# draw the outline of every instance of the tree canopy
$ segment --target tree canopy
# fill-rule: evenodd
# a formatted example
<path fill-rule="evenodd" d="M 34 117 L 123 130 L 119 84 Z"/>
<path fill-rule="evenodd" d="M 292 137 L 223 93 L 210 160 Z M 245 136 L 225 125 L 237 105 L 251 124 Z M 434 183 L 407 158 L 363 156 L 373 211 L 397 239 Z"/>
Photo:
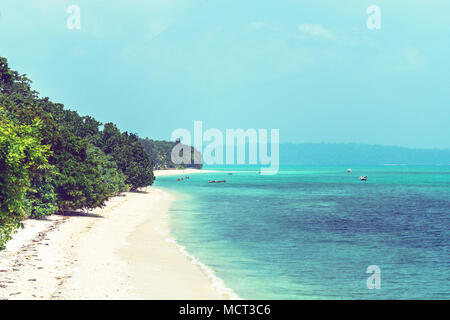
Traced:
<path fill-rule="evenodd" d="M 32 81 L 25 75 L 10 69 L 6 58 L 0 57 L 0 250 L 10 237 L 12 231 L 22 225 L 21 221 L 29 217 L 39 218 L 59 212 L 91 209 L 103 206 L 108 198 L 120 193 L 152 185 L 154 179 L 153 168 L 172 168 L 176 166 L 170 161 L 170 153 L 175 143 L 139 138 L 135 133 L 123 132 L 113 123 L 103 124 L 90 116 L 81 116 L 75 111 L 66 109 L 63 104 L 53 102 L 47 97 L 40 97 L 38 92 L 31 88 Z"/>
<path fill-rule="evenodd" d="M 90 209 L 102 206 L 108 198 L 122 192 L 152 185 L 154 178 L 152 157 L 144 150 L 137 135 L 121 131 L 112 123 L 106 123 L 101 131 L 102 124 L 91 116 L 81 116 L 75 111 L 65 109 L 64 105 L 52 102 L 49 98 L 40 98 L 38 92 L 31 89 L 31 81 L 26 76 L 10 69 L 6 58 L 0 58 L 0 249 L 8 239 L 12 231 L 20 225 L 22 220 L 30 216 L 37 218 L 59 212 Z"/>

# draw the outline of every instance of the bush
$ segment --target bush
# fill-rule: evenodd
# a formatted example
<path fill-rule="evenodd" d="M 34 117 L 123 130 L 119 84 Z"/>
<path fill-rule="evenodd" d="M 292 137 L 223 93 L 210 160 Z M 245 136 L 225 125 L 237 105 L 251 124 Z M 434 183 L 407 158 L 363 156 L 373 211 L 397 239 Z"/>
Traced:
<path fill-rule="evenodd" d="M 27 192 L 30 190 L 31 180 L 38 170 L 44 168 L 47 164 L 47 157 L 49 153 L 49 146 L 42 145 L 39 136 L 40 125 L 39 120 L 35 120 L 32 125 L 18 125 L 9 120 L 6 112 L 0 108 L 0 219 L 0 248 L 3 248 L 14 229 L 21 225 L 20 221 L 29 216 L 28 206 L 26 199 Z"/>

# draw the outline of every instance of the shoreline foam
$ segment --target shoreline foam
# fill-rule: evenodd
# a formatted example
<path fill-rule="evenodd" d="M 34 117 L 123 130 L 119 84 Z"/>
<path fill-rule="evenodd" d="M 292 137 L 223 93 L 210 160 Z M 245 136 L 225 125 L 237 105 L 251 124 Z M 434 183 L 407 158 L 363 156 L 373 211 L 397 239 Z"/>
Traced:
<path fill-rule="evenodd" d="M 186 247 L 178 243 L 177 240 L 171 232 L 168 226 L 169 231 L 167 233 L 169 237 L 166 238 L 166 241 L 176 246 L 180 253 L 188 259 L 191 263 L 199 268 L 205 275 L 211 283 L 211 285 L 218 294 L 222 297 L 227 299 L 238 300 L 243 300 L 231 288 L 227 287 L 224 281 L 219 277 L 215 273 L 213 269 L 205 264 L 189 253 Z M 170 176 L 190 174 L 207 173 L 213 173 L 219 171 L 211 170 L 189 169 L 179 170 L 173 169 L 171 170 L 155 170 L 154 173 L 156 177 L 161 176 Z M 167 215 L 169 218 L 169 210 L 167 210 Z M 170 192 L 170 188 L 168 191 Z"/>
<path fill-rule="evenodd" d="M 137 296 L 157 300 L 167 299 L 184 300 L 223 299 L 227 298 L 216 291 L 207 275 L 181 252 L 176 244 L 166 240 L 171 237 L 169 225 L 169 216 L 168 211 L 171 204 L 175 199 L 174 195 L 157 188 L 152 187 L 150 192 L 160 194 L 146 205 L 150 207 L 153 206 L 152 214 L 147 216 L 128 236 L 126 240 L 128 245 L 117 251 L 123 261 L 130 261 L 127 266 L 129 273 L 129 282 L 135 289 Z"/>
<path fill-rule="evenodd" d="M 202 270 L 205 275 L 207 276 L 210 281 L 212 286 L 216 291 L 220 295 L 227 299 L 234 300 L 244 300 L 240 296 L 235 293 L 231 288 L 226 286 L 225 282 L 219 277 L 215 273 L 213 269 L 200 261 L 188 252 L 186 247 L 178 243 L 175 238 L 167 238 L 166 241 L 174 244 L 183 255 L 191 261 L 191 263 L 195 265 Z"/>

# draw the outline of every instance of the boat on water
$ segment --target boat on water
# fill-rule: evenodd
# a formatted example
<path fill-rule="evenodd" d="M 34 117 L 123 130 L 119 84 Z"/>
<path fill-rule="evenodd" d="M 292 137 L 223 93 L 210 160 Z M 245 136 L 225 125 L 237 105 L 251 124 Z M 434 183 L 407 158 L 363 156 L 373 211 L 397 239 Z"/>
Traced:
<path fill-rule="evenodd" d="M 347 169 L 348 174 L 349 173 L 352 173 L 352 169 L 348 168 L 350 169 Z"/>
<path fill-rule="evenodd" d="M 209 183 L 226 183 L 226 180 L 209 180 Z"/>
<path fill-rule="evenodd" d="M 177 178 L 177 181 L 183 181 L 185 179 L 181 178 Z"/>
<path fill-rule="evenodd" d="M 368 177 L 366 176 L 360 176 L 360 180 L 363 181 L 367 181 L 368 179 Z"/>

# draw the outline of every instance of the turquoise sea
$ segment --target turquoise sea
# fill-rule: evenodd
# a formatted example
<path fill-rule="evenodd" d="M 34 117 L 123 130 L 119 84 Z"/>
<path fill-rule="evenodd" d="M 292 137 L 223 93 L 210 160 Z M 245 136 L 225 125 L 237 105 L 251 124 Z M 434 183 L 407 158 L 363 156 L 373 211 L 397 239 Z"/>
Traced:
<path fill-rule="evenodd" d="M 191 255 L 214 271 L 215 275 L 238 295 L 246 299 L 450 299 L 450 167 L 383 166 L 379 167 L 352 168 L 354 173 L 347 173 L 347 167 L 285 167 L 275 176 L 258 175 L 258 168 L 221 169 L 216 173 L 192 174 L 188 180 L 176 181 L 177 176 L 159 177 L 154 185 L 176 194 L 177 199 L 169 211 L 172 233 L 178 244 L 184 247 Z M 377 265 L 381 271 L 381 288 L 369 290 L 365 284 L 369 275 L 365 272 L 370 265 Z M 208 179 L 226 179 L 228 183 L 210 184 Z M 360 175 L 368 175 L 368 182 L 359 181 Z"/>

